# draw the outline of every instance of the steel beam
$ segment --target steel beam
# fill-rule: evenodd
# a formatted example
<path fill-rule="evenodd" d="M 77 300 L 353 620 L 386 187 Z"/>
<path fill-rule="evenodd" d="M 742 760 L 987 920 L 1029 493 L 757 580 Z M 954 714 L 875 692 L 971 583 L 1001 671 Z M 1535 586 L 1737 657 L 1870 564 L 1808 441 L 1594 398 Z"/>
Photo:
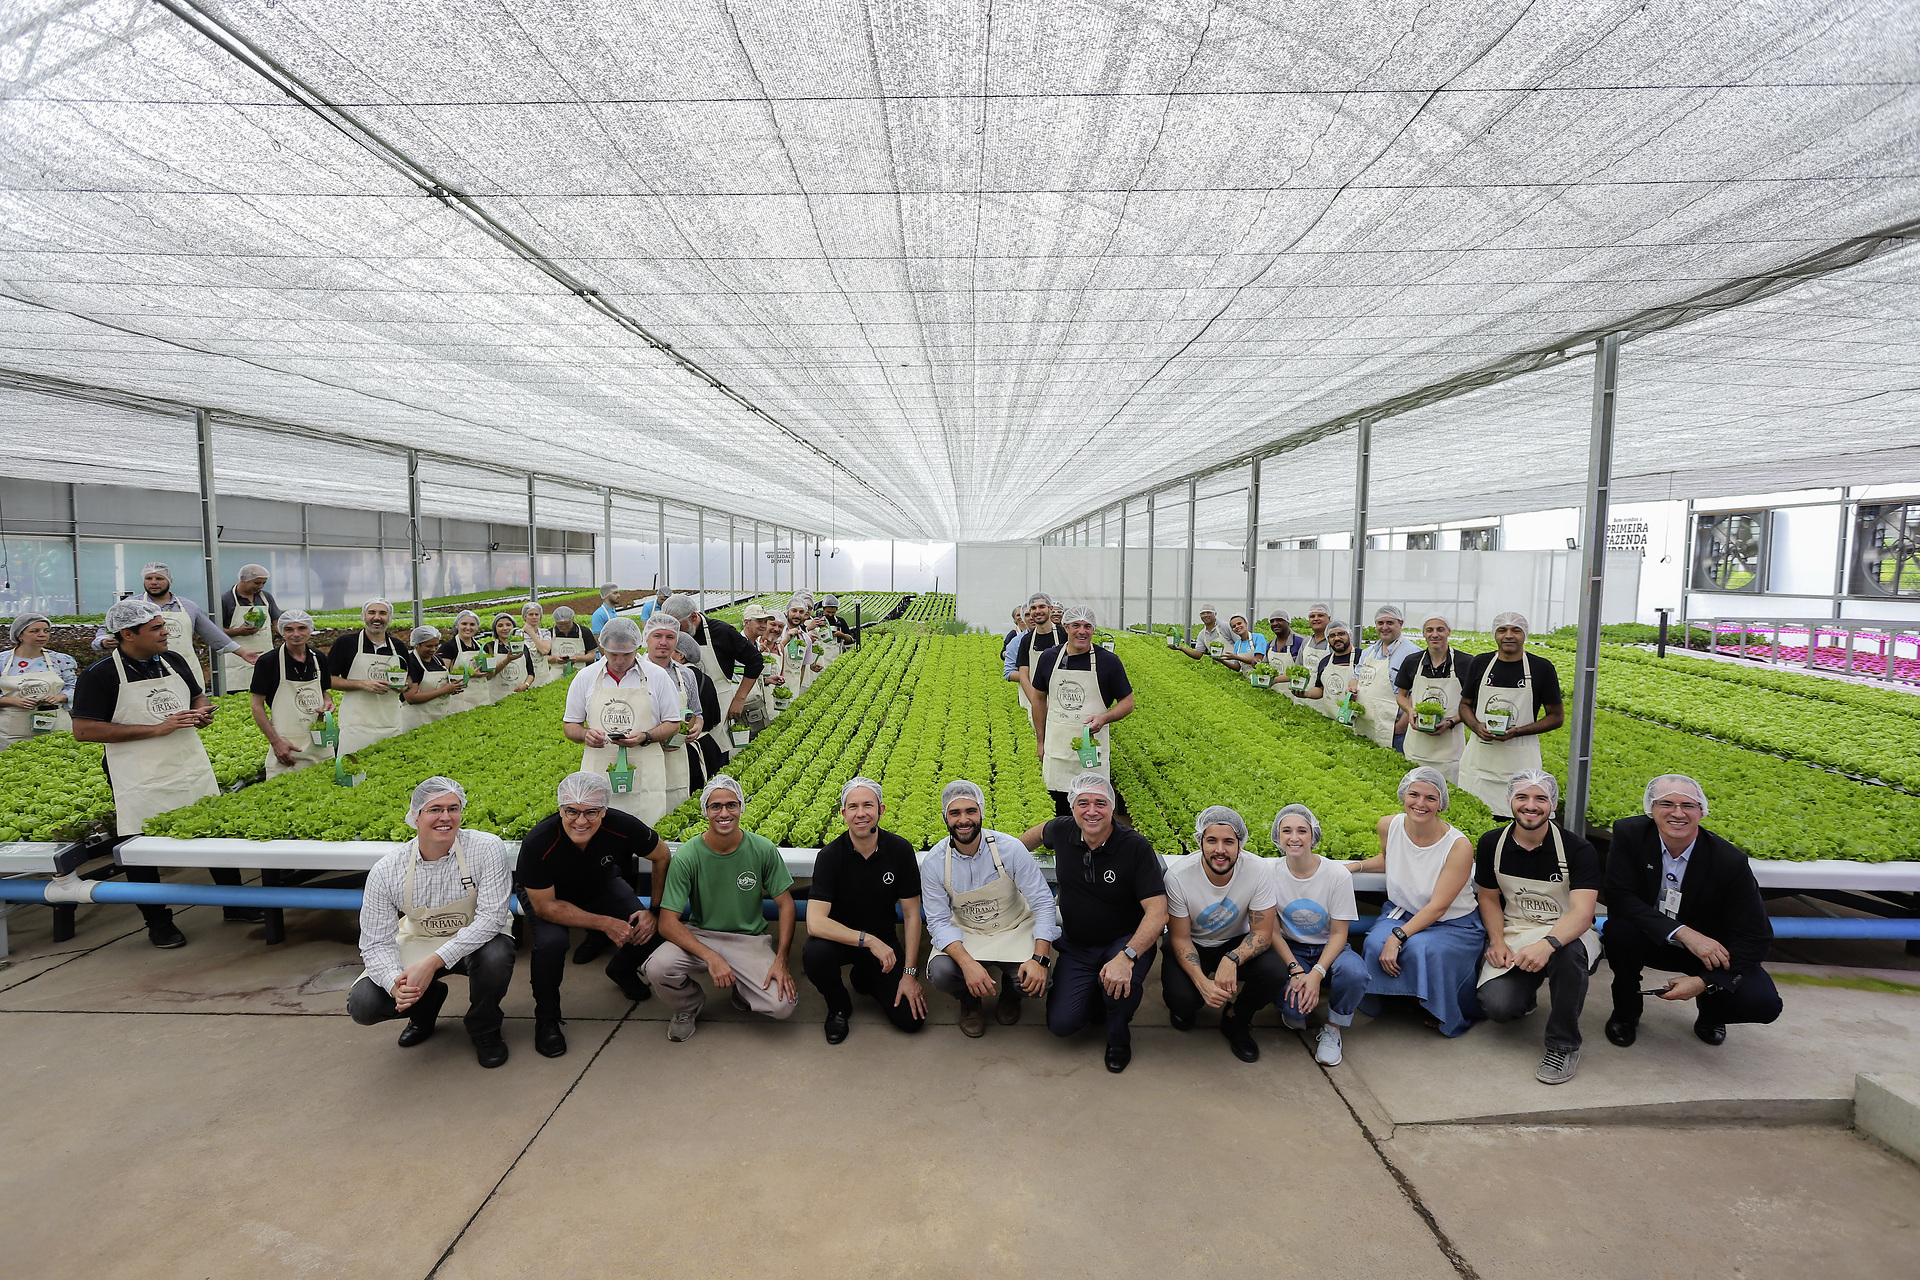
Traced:
<path fill-rule="evenodd" d="M 407 456 L 407 474 L 410 582 L 413 627 L 420 627 L 424 622 L 423 594 L 421 578 L 424 555 L 424 540 L 422 528 L 422 507 L 417 452 L 409 450 Z"/>
<path fill-rule="evenodd" d="M 1118 521 L 1119 543 L 1119 588 L 1116 629 L 1125 630 L 1126 578 L 1128 549 L 1127 544 L 1127 509 L 1124 504 L 1120 507 Z"/>
<path fill-rule="evenodd" d="M 222 626 L 225 621 L 218 618 L 221 593 L 219 561 L 219 526 L 217 516 L 213 457 L 212 416 L 206 409 L 195 410 L 196 445 L 201 524 L 201 534 L 206 610 Z M 221 655 L 209 651 L 209 687 L 215 695 L 225 693 L 224 666 Z"/>
<path fill-rule="evenodd" d="M 1189 480 L 1187 499 L 1187 536 L 1185 582 L 1185 604 L 1184 615 L 1178 624 L 1189 643 L 1192 638 L 1191 628 L 1194 622 L 1195 572 L 1197 540 L 1197 480 Z"/>
<path fill-rule="evenodd" d="M 1247 534 L 1245 562 L 1246 582 L 1245 611 L 1250 631 L 1254 628 L 1256 616 L 1257 563 L 1259 547 L 1259 514 L 1262 460 L 1257 457 L 1251 461 L 1248 500 Z"/>
<path fill-rule="evenodd" d="M 604 560 L 601 572 L 594 585 L 598 586 L 607 582 L 613 581 L 614 563 L 614 544 L 613 499 L 611 490 L 602 486 L 599 490 L 603 504 L 603 552 Z"/>
<path fill-rule="evenodd" d="M 1568 759 L 1568 777 L 1562 825 L 1575 834 L 1584 834 L 1591 777 L 1598 663 L 1601 634 L 1620 334 L 1608 333 L 1596 343 L 1588 476 L 1581 544 L 1582 592 L 1576 647 L 1576 671 Z"/>
<path fill-rule="evenodd" d="M 69 482 L 68 489 L 74 599 L 73 614 L 83 614 L 87 612 L 82 602 L 82 583 L 80 526 L 78 516 L 77 485 Z"/>
<path fill-rule="evenodd" d="M 529 473 L 526 477 L 528 554 L 529 572 L 529 602 L 538 602 L 538 591 L 537 530 L 535 506 L 535 477 Z"/>
<path fill-rule="evenodd" d="M 1364 625 L 1365 573 L 1370 487 L 1370 467 L 1372 418 L 1362 418 L 1358 425 L 1356 444 L 1356 471 L 1354 517 L 1352 540 L 1349 622 L 1355 647 L 1360 647 Z"/>
<path fill-rule="evenodd" d="M 1152 633 L 1153 624 L 1156 524 L 1156 499 L 1154 494 L 1149 493 L 1146 500 L 1147 524 L 1147 559 L 1145 621 L 1147 632 Z"/>

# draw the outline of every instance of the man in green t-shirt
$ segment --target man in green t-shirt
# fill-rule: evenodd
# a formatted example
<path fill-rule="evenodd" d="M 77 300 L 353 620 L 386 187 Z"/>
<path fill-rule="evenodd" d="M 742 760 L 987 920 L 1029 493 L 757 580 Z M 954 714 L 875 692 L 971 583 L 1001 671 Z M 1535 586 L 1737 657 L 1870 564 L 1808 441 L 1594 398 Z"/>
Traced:
<path fill-rule="evenodd" d="M 656 905 L 659 934 L 664 940 L 644 965 L 644 975 L 673 1011 L 667 1033 L 669 1041 L 682 1042 L 692 1037 L 705 997 L 693 973 L 706 970 L 718 988 L 729 989 L 734 1007 L 785 1020 L 797 1007 L 797 987 L 786 958 L 793 937 L 796 912 L 791 891 L 792 877 L 773 842 L 740 828 L 745 799 L 740 783 L 723 774 L 715 776 L 701 792 L 701 808 L 709 827 L 704 834 L 683 843 L 674 854 Z M 778 946 L 768 936 L 761 900 L 771 895 L 778 905 Z"/>

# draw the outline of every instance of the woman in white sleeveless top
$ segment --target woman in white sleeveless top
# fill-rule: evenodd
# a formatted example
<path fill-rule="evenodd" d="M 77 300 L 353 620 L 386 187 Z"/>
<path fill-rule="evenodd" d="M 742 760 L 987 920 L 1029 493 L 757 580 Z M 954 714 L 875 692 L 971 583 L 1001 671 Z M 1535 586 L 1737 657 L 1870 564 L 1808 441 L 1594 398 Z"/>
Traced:
<path fill-rule="evenodd" d="M 1450 1037 L 1464 1033 L 1481 1016 L 1474 990 L 1478 963 L 1488 943 L 1471 881 L 1474 853 L 1472 842 L 1442 817 L 1451 800 L 1444 775 L 1430 765 L 1410 769 L 1397 788 L 1404 813 L 1379 819 L 1378 833 L 1383 853 L 1346 866 L 1353 872 L 1384 871 L 1388 896 L 1378 923 L 1367 933 L 1363 953 L 1368 973 L 1367 995 L 1359 1011 L 1377 1017 L 1381 996 L 1412 996 L 1428 1011 L 1428 1023 Z"/>

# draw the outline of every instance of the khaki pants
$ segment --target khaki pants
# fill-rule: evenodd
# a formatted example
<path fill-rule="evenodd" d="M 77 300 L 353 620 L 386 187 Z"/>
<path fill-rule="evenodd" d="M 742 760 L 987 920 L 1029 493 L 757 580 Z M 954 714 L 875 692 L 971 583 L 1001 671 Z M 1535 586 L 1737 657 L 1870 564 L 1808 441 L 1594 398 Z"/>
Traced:
<path fill-rule="evenodd" d="M 691 932 L 702 945 L 719 954 L 734 971 L 737 988 L 753 1011 L 781 1020 L 792 1016 L 798 1001 L 783 998 L 777 989 L 771 989 L 768 975 L 775 959 L 774 940 L 770 935 L 747 935 L 692 928 Z M 705 997 L 692 974 L 709 969 L 706 962 L 670 942 L 664 943 L 644 962 L 643 974 L 674 1012 L 698 1011 Z"/>

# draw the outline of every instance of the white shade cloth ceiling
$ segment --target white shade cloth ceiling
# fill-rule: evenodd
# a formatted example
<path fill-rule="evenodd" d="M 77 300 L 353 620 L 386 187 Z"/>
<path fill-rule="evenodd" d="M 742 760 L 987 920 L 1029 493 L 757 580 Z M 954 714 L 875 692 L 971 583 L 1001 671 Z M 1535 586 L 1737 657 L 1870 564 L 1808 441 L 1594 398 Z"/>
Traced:
<path fill-rule="evenodd" d="M 1108 501 L 1562 335 L 1595 328 L 1916 216 L 1920 7 L 1779 3 L 1165 3 L 458 3 L 401 7 L 372 0 L 248 0 L 194 4 L 778 422 L 753 415 L 539 270 L 157 3 L 12 0 L 0 21 L 0 366 L 561 474 L 821 529 L 831 507 L 848 535 L 989 539 L 1031 536 Z M 1914 404 L 1915 260 L 1904 251 L 1776 298 L 1629 344 L 1622 356 L 1620 466 L 1631 487 L 1760 488 L 1758 472 L 1825 484 L 1906 467 Z M 1382 423 L 1375 510 L 1444 519 L 1577 501 L 1589 391 L 1579 362 Z M 1337 438 L 1289 456 L 1307 458 L 1273 533 L 1318 531 L 1352 504 Z M 0 395 L 0 448 L 51 448 L 54 466 L 99 468 L 96 431 L 49 436 L 42 396 Z M 307 453 L 274 445 L 248 463 L 277 488 L 304 482 Z M 1539 484 L 1513 484 L 1520 425 Z"/>

